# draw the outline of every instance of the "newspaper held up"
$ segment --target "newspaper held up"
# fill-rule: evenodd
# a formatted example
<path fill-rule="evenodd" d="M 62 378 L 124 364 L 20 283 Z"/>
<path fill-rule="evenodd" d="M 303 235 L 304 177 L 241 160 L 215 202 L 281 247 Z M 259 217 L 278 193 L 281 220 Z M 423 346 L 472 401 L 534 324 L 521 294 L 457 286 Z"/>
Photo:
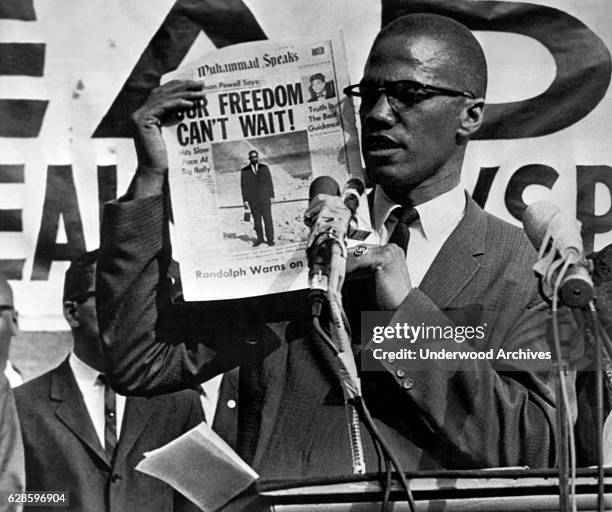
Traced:
<path fill-rule="evenodd" d="M 203 82 L 207 98 L 186 111 L 178 112 L 172 122 L 163 128 L 169 156 L 169 175 L 174 223 L 173 237 L 174 257 L 179 263 L 184 296 L 189 301 L 217 300 L 269 294 L 305 288 L 307 284 L 307 263 L 305 252 L 308 230 L 302 220 L 308 201 L 308 189 L 312 180 L 322 175 L 332 176 L 341 186 L 351 177 L 363 178 L 353 106 L 340 92 L 350 82 L 341 34 L 330 38 L 314 38 L 285 42 L 254 42 L 224 48 L 209 54 L 165 76 L 164 80 L 189 79 Z"/>

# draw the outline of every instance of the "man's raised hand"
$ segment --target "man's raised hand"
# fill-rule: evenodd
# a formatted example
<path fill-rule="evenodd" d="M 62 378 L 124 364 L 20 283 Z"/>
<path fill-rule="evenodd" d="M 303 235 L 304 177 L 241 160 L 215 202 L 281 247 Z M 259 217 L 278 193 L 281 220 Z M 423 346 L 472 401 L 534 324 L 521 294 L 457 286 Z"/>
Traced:
<path fill-rule="evenodd" d="M 134 126 L 134 139 L 136 148 L 139 170 L 164 175 L 166 175 L 168 168 L 168 161 L 166 147 L 161 134 L 161 125 L 167 123 L 171 118 L 172 112 L 179 109 L 190 109 L 196 101 L 204 100 L 203 83 L 189 80 L 173 80 L 152 90 L 144 104 L 134 112 L 131 118 Z"/>

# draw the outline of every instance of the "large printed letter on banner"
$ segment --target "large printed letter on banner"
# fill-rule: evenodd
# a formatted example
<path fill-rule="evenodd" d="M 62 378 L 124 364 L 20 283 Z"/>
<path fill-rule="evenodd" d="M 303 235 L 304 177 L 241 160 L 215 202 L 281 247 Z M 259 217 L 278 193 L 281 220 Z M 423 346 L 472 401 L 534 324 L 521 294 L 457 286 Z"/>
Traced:
<path fill-rule="evenodd" d="M 556 63 L 557 71 L 555 79 L 545 92 L 535 97 L 516 102 L 488 105 L 483 128 L 474 136 L 475 140 L 528 138 L 550 134 L 572 125 L 584 117 L 596 107 L 606 93 L 610 80 L 611 60 L 609 51 L 601 39 L 579 20 L 562 11 L 550 7 L 520 2 L 499 1 L 433 0 L 383 0 L 383 25 L 402 15 L 418 12 L 430 12 L 451 17 L 475 31 L 493 31 L 517 33 L 536 39 L 550 51 Z"/>
<path fill-rule="evenodd" d="M 221 2 L 206 0 L 178 0 L 143 53 L 111 107 L 93 134 L 94 137 L 131 137 L 128 113 L 135 111 L 145 100 L 152 89 L 158 86 L 161 75 L 176 69 L 183 59 L 202 30 L 218 48 L 244 42 L 266 39 L 266 36 L 250 11 L 241 0 L 228 0 Z"/>
<path fill-rule="evenodd" d="M 79 208 L 71 165 L 50 165 L 48 168 L 47 183 L 40 230 L 36 250 L 32 275 L 32 280 L 47 280 L 52 261 L 63 260 L 72 260 L 86 249 L 82 223 Z M 56 243 L 60 222 L 60 216 L 64 221 L 67 243 Z"/>

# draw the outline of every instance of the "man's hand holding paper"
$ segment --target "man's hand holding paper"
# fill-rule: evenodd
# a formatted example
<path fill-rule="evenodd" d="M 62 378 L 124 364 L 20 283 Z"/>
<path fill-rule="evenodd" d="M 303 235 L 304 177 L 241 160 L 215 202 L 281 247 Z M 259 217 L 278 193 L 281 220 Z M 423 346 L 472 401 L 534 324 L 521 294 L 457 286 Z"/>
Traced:
<path fill-rule="evenodd" d="M 152 90 L 146 101 L 132 116 L 135 146 L 138 160 L 138 168 L 135 178 L 129 191 L 134 198 L 151 196 L 161 193 L 164 181 L 168 173 L 168 159 L 166 146 L 161 133 L 161 125 L 171 123 L 171 115 L 178 109 L 192 107 L 195 101 L 202 101 L 205 97 L 201 82 L 187 80 L 174 80 Z"/>

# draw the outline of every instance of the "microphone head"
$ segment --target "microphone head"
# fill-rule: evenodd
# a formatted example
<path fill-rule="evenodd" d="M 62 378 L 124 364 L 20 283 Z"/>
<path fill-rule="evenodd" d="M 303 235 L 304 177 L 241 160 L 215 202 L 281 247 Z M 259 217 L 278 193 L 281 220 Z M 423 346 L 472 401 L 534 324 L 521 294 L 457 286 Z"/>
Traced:
<path fill-rule="evenodd" d="M 321 194 L 326 194 L 334 196 L 340 196 L 340 188 L 337 182 L 332 178 L 328 176 L 319 176 L 312 182 L 309 188 L 309 201 L 311 201 L 316 195 Z"/>
<path fill-rule="evenodd" d="M 359 196 L 363 195 L 365 191 L 365 186 L 362 180 L 358 178 L 354 177 L 349 179 L 346 183 L 343 188 L 343 192 L 344 192 L 350 189 L 356 191 Z"/>
<path fill-rule="evenodd" d="M 353 216 L 354 216 L 359 206 L 360 202 L 360 198 L 365 190 L 365 186 L 361 180 L 357 178 L 350 178 L 346 183 L 343 188 L 342 193 L 342 197 L 345 204 L 351 211 Z"/>
<path fill-rule="evenodd" d="M 549 233 L 558 252 L 563 259 L 570 259 L 573 263 L 584 258 L 584 250 L 581 235 L 581 224 L 574 216 L 562 211 L 551 202 L 541 201 L 532 204 L 527 209 L 523 217 L 523 223 L 526 234 L 535 247 L 539 250 L 547 233 Z"/>
<path fill-rule="evenodd" d="M 538 201 L 530 205 L 525 211 L 522 218 L 524 229 L 529 239 L 536 249 L 539 250 L 547 231 L 549 225 L 554 216 L 561 211 L 554 203 L 547 201 Z"/>

